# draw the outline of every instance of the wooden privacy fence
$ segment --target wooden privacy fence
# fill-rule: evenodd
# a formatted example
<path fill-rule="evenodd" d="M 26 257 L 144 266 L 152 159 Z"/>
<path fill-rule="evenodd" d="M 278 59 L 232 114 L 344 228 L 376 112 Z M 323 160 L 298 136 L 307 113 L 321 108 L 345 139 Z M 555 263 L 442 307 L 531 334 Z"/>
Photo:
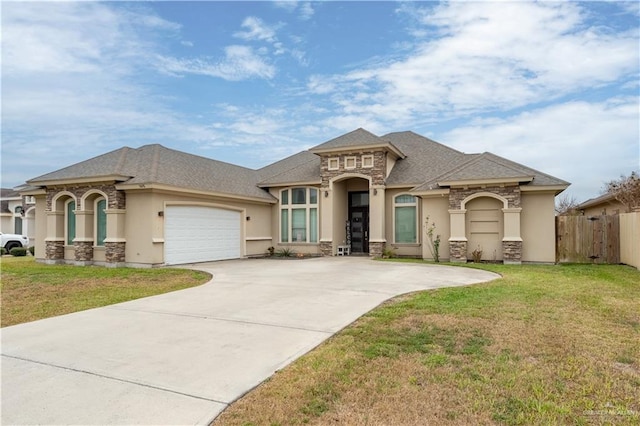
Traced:
<path fill-rule="evenodd" d="M 618 215 L 612 216 L 556 216 L 556 261 L 560 263 L 585 263 L 616 264 L 620 263 L 620 219 Z"/>

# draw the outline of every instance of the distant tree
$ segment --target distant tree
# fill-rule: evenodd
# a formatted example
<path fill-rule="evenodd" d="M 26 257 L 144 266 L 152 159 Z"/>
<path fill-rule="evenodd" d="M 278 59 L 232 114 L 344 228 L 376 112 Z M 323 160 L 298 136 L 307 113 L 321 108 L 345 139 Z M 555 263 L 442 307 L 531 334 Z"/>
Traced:
<path fill-rule="evenodd" d="M 612 195 L 617 200 L 625 206 L 628 213 L 636 209 L 640 208 L 640 174 L 634 171 L 633 170 L 629 176 L 621 175 L 620 179 L 610 181 L 605 184 L 605 192 Z"/>
<path fill-rule="evenodd" d="M 565 194 L 557 199 L 555 209 L 557 215 L 578 215 L 579 213 L 577 207 L 579 204 L 575 197 Z"/>

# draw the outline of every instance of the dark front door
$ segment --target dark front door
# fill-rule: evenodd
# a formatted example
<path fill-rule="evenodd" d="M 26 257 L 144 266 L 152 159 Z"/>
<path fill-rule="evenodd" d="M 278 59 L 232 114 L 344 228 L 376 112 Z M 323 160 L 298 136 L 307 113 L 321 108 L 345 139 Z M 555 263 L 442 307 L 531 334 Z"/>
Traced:
<path fill-rule="evenodd" d="M 369 192 L 351 192 L 349 195 L 349 218 L 351 238 L 351 253 L 369 253 Z"/>

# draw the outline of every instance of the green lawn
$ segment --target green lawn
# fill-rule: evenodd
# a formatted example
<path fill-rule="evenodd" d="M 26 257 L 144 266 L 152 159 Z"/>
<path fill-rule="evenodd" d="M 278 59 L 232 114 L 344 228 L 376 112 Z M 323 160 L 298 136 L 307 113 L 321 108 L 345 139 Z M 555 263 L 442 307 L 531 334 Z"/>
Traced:
<path fill-rule="evenodd" d="M 182 269 L 163 269 L 109 268 L 96 266 L 80 267 L 69 265 L 46 265 L 36 263 L 33 257 L 4 257 L 0 260 L 1 276 L 1 326 L 7 326 L 102 306 L 182 289 L 202 284 L 210 280 L 210 274 Z"/>
<path fill-rule="evenodd" d="M 479 267 L 502 274 L 503 278 L 487 284 L 423 292 L 399 297 L 371 312 L 312 352 L 281 371 L 231 406 L 216 420 L 215 425 L 286 425 L 295 424 L 409 425 L 418 424 L 449 425 L 505 424 L 510 425 L 600 424 L 637 425 L 640 421 L 640 272 L 630 267 L 601 265 L 531 266 L 480 265 Z"/>

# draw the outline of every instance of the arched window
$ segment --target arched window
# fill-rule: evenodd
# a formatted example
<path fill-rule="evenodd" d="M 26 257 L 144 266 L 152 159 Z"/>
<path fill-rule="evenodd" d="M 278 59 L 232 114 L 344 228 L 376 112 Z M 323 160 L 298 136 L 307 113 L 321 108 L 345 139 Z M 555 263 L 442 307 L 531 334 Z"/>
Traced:
<path fill-rule="evenodd" d="M 280 242 L 284 243 L 293 242 L 314 243 L 318 243 L 318 192 L 317 188 L 310 188 L 301 187 L 297 188 L 286 189 L 281 191 L 280 206 Z"/>
<path fill-rule="evenodd" d="M 95 206 L 95 213 L 94 217 L 95 223 L 94 228 L 96 233 L 95 238 L 95 246 L 104 246 L 104 242 L 106 238 L 106 228 L 107 224 L 106 215 L 106 200 L 103 198 L 97 200 Z"/>
<path fill-rule="evenodd" d="M 418 235 L 417 231 L 418 227 L 417 206 L 417 197 L 406 194 L 402 195 L 396 196 L 394 200 L 394 242 L 397 243 L 414 244 L 418 242 Z"/>
<path fill-rule="evenodd" d="M 66 203 L 65 215 L 66 233 L 66 245 L 73 245 L 73 240 L 75 239 L 76 231 L 76 216 L 75 214 L 76 204 L 74 200 L 71 200 Z"/>

